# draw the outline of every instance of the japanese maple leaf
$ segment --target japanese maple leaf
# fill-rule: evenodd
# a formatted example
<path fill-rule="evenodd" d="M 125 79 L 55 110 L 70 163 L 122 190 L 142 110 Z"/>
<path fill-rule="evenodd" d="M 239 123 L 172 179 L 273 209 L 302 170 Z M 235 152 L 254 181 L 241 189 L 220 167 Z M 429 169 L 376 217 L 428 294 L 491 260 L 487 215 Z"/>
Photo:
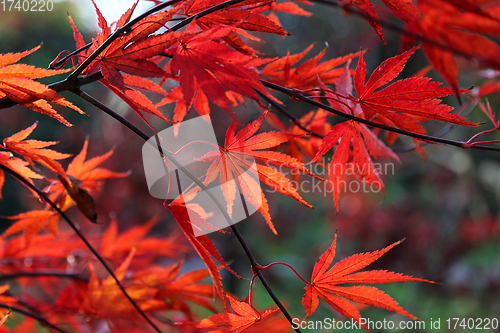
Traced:
<path fill-rule="evenodd" d="M 354 5 L 362 14 L 379 36 L 383 43 L 386 44 L 384 39 L 378 17 L 376 13 L 373 5 L 370 0 L 341 0 L 342 4 L 347 7 Z M 381 0 L 393 13 L 396 16 L 404 22 L 408 22 L 414 19 L 418 12 L 417 8 L 413 5 L 411 0 Z"/>
<path fill-rule="evenodd" d="M 323 140 L 312 161 L 316 161 L 331 149 L 336 146 L 336 148 L 330 163 L 329 176 L 336 208 L 339 210 L 338 200 L 342 189 L 342 184 L 345 184 L 344 175 L 349 172 L 355 174 L 369 184 L 373 184 L 377 188 L 384 192 L 384 187 L 383 182 L 374 166 L 372 158 L 386 158 L 391 157 L 399 161 L 397 155 L 389 148 L 365 125 L 355 121 L 349 120 L 333 126 Z M 345 65 L 342 73 L 336 83 L 336 94 L 334 94 L 321 82 L 320 82 L 332 107 L 350 114 L 359 116 L 362 112 L 358 105 L 352 100 L 346 98 L 343 103 L 339 103 L 343 98 L 338 96 L 349 96 L 352 91 L 352 82 L 349 67 L 350 59 Z"/>
<path fill-rule="evenodd" d="M 59 104 L 73 109 L 82 114 L 86 114 L 82 110 L 60 96 L 56 94 L 56 92 L 45 85 L 33 80 L 67 72 L 68 70 L 47 70 L 24 64 L 15 64 L 16 62 L 39 49 L 41 45 L 30 50 L 18 53 L 14 53 L 0 54 L 0 98 L 7 97 L 14 102 L 38 112 L 51 116 L 67 126 L 73 126 L 56 112 L 48 102 Z"/>
<path fill-rule="evenodd" d="M 5 295 L 2 295 L 11 287 L 8 285 L 1 285 L 0 288 L 0 302 L 6 305 L 14 305 L 18 304 L 18 300 L 14 297 Z"/>
<path fill-rule="evenodd" d="M 326 48 L 315 57 L 306 61 L 295 68 L 291 68 L 305 57 L 308 52 L 313 48 L 314 44 L 312 44 L 302 52 L 291 56 L 288 52 L 286 57 L 280 58 L 269 63 L 261 70 L 261 74 L 270 78 L 271 81 L 280 84 L 284 84 L 287 88 L 310 89 L 318 85 L 318 78 L 326 84 L 333 84 L 342 72 L 342 68 L 336 68 L 349 60 L 359 55 L 358 53 L 332 59 L 328 61 L 318 64 L 327 51 Z"/>
<path fill-rule="evenodd" d="M 116 94 L 132 108 L 145 122 L 149 124 L 141 112 L 147 112 L 155 115 L 166 121 L 170 122 L 140 90 L 148 91 L 166 95 L 166 93 L 159 85 L 144 77 L 161 77 L 165 75 L 165 70 L 158 66 L 156 56 L 170 46 L 188 34 L 182 32 L 178 33 L 168 32 L 160 34 L 153 34 L 159 29 L 177 13 L 178 9 L 173 9 L 169 11 L 156 13 L 148 16 L 133 26 L 128 34 L 121 36 L 110 44 L 81 74 L 90 75 L 100 70 L 105 79 L 99 81 Z M 81 58 L 80 62 L 93 53 L 109 36 L 111 31 L 105 19 L 96 6 L 97 13 L 99 21 L 99 25 L 102 30 L 89 49 Z M 128 23 L 137 3 L 125 13 L 116 24 L 115 31 Z M 83 38 L 70 17 L 70 21 L 78 49 L 85 45 Z"/>
<path fill-rule="evenodd" d="M 197 204 L 190 203 L 200 189 L 194 188 L 187 191 L 174 200 L 169 204 L 165 201 L 164 205 L 172 214 L 183 232 L 208 269 L 210 275 L 212 279 L 215 295 L 223 299 L 225 294 L 222 288 L 221 276 L 215 260 L 221 265 L 236 276 L 239 277 L 234 271 L 230 269 L 218 252 L 212 241 L 204 234 L 195 237 L 194 229 L 207 227 L 208 224 L 205 220 L 206 216 Z"/>
<path fill-rule="evenodd" d="M 92 211 L 93 204 L 92 199 L 88 192 L 95 191 L 99 191 L 103 180 L 115 178 L 127 177 L 129 173 L 123 173 L 113 172 L 107 169 L 97 167 L 110 157 L 113 153 L 113 150 L 103 155 L 85 161 L 87 155 L 88 141 L 87 138 L 80 153 L 74 157 L 71 163 L 69 164 L 65 174 L 69 177 L 71 183 L 67 182 L 61 177 L 58 181 L 54 181 L 51 186 L 45 190 L 49 191 L 51 200 L 55 200 L 58 196 L 62 195 L 59 206 L 64 210 L 75 204 L 90 221 L 95 222 L 96 215 Z"/>
<path fill-rule="evenodd" d="M 318 296 L 325 301 L 334 309 L 346 317 L 359 321 L 361 317 L 359 312 L 350 301 L 378 307 L 399 313 L 417 321 L 417 318 L 407 312 L 391 297 L 375 287 L 365 286 L 339 286 L 343 284 L 372 284 L 389 283 L 403 281 L 418 281 L 435 283 L 431 281 L 382 270 L 376 270 L 356 272 L 374 262 L 392 248 L 403 241 L 399 241 L 383 249 L 372 252 L 352 255 L 336 263 L 329 269 L 335 256 L 337 234 L 329 249 L 322 255 L 314 266 L 311 281 L 305 288 L 306 292 L 302 300 L 302 304 L 306 310 L 308 318 L 317 309 L 319 302 Z M 369 332 L 368 328 L 364 325 L 365 330 Z"/>
<path fill-rule="evenodd" d="M 49 169 L 63 176 L 65 173 L 61 165 L 56 160 L 64 159 L 70 157 L 70 154 L 65 154 L 45 148 L 58 143 L 54 141 L 44 142 L 46 141 L 32 140 L 25 140 L 33 131 L 37 125 L 37 121 L 33 125 L 3 140 L 4 146 L 0 145 L 0 147 L 10 150 L 21 155 L 32 165 L 33 160 L 43 165 Z"/>
<path fill-rule="evenodd" d="M 161 101 L 155 106 L 158 107 L 167 104 L 175 103 L 174 115 L 172 119 L 174 123 L 182 122 L 187 113 L 191 107 L 191 105 L 186 105 L 182 91 L 182 87 L 177 86 Z M 203 91 L 195 83 L 195 97 L 193 98 L 191 103 L 200 116 L 206 115 L 210 113 L 209 102 L 207 97 Z M 228 95 L 225 96 L 229 99 Z M 237 106 L 234 103 L 233 106 Z"/>
<path fill-rule="evenodd" d="M 423 77 L 417 78 L 413 77 L 395 82 L 384 88 L 376 90 L 393 80 L 402 70 L 406 62 L 418 47 L 416 47 L 399 55 L 388 59 L 375 69 L 370 78 L 366 82 L 366 64 L 361 53 L 354 77 L 354 85 L 357 95 L 355 102 L 361 106 L 366 118 L 371 120 L 375 118 L 387 120 L 402 129 L 416 133 L 425 133 L 424 128 L 417 123 L 423 119 L 431 119 L 469 126 L 477 126 L 477 124 L 467 121 L 461 116 L 449 113 L 454 109 L 447 105 L 442 104 L 438 97 L 443 97 L 453 94 L 453 89 L 440 86 L 440 82 L 434 82 L 429 78 Z"/>
<path fill-rule="evenodd" d="M 142 93 L 137 89 L 159 93 L 163 95 L 168 95 L 163 89 L 153 82 L 145 78 L 143 78 L 133 75 L 129 75 L 123 74 L 122 77 L 124 85 L 123 86 L 124 90 L 121 89 L 111 81 L 105 80 L 99 80 L 102 84 L 112 91 L 132 108 L 150 127 L 152 127 L 142 113 L 143 111 L 154 115 L 168 122 L 172 122 L 168 118 L 163 115 L 151 101 Z"/>
<path fill-rule="evenodd" d="M 307 135 L 307 132 L 301 128 L 293 121 L 288 129 L 274 113 L 267 113 L 266 120 L 275 128 L 283 132 L 286 132 L 297 135 L 302 135 L 304 136 L 291 138 L 287 143 L 285 153 L 295 158 L 300 162 L 304 163 L 306 158 L 313 159 L 316 155 L 321 145 L 322 138 L 312 135 Z M 328 113 L 322 109 L 317 109 L 319 110 L 309 112 L 299 119 L 299 123 L 307 129 L 313 131 L 318 134 L 323 136 L 330 132 L 332 126 L 327 121 Z M 292 178 L 294 181 L 298 181 L 299 173 L 293 173 Z M 321 157 L 315 162 L 322 164 L 324 163 Z"/>
<path fill-rule="evenodd" d="M 58 223 L 59 217 L 58 213 L 52 210 L 35 210 L 4 218 L 18 220 L 10 226 L 2 235 L 3 238 L 21 231 L 23 231 L 23 236 L 25 244 L 29 244 L 35 235 L 37 234 L 44 228 L 56 236 L 58 232 Z"/>
<path fill-rule="evenodd" d="M 300 203 L 310 208 L 313 207 L 302 199 L 288 178 L 276 169 L 269 167 L 270 164 L 297 170 L 318 178 L 296 159 L 285 154 L 273 151 L 262 151 L 270 148 L 275 147 L 295 137 L 304 136 L 280 132 L 271 132 L 261 133 L 253 136 L 259 128 L 267 112 L 264 112 L 257 120 L 247 125 L 236 134 L 237 125 L 234 120 L 226 133 L 225 146 L 218 151 L 210 152 L 198 160 L 203 161 L 212 161 L 204 182 L 206 186 L 211 183 L 219 176 L 222 191 L 228 207 L 228 213 L 231 217 L 237 186 L 248 201 L 262 214 L 272 231 L 277 234 L 270 217 L 268 204 L 260 185 L 250 174 L 254 175 L 274 190 L 293 198 Z M 253 163 L 258 160 L 267 165 Z"/>
<path fill-rule="evenodd" d="M 167 267 L 153 266 L 132 275 L 131 278 L 135 284 L 140 285 L 149 286 L 157 288 L 157 292 L 156 297 L 160 299 L 168 299 L 171 306 L 171 310 L 176 310 L 184 312 L 192 321 L 194 317 L 187 302 L 190 301 L 199 305 L 213 312 L 217 312 L 213 305 L 213 285 L 206 283 L 202 283 L 209 275 L 208 269 L 197 269 L 181 274 L 183 261 L 179 261 Z"/>
<path fill-rule="evenodd" d="M 177 13 L 178 9 L 172 9 L 172 10 L 148 16 L 143 20 L 132 27 L 130 33 L 121 36 L 110 44 L 85 70 L 83 74 L 90 75 L 100 70 L 106 80 L 110 82 L 121 90 L 125 91 L 125 84 L 122 75 L 120 71 L 141 77 L 163 77 L 164 71 L 152 58 L 156 56 L 185 35 L 184 33 L 177 33 L 169 32 L 151 35 L 159 29 Z M 97 13 L 99 26 L 102 30 L 97 37 L 93 41 L 92 45 L 87 51 L 86 56 L 90 55 L 108 39 L 111 33 L 111 28 L 93 1 Z M 115 30 L 119 29 L 129 22 L 131 16 L 137 4 L 137 1 L 126 13 L 122 15 L 116 25 Z M 75 38 L 77 42 L 77 48 L 84 41 L 72 22 Z"/>
<path fill-rule="evenodd" d="M 232 25 L 237 23 L 240 28 L 251 31 L 255 31 L 278 34 L 284 36 L 291 35 L 280 26 L 265 16 L 248 8 L 253 4 L 260 4 L 263 2 L 259 0 L 251 0 L 235 4 L 226 8 L 209 14 L 199 19 L 199 22 L 210 27 L 221 24 L 224 25 Z M 189 16 L 224 2 L 224 0 L 191 0 L 186 5 L 185 13 Z"/>
<path fill-rule="evenodd" d="M 80 313 L 86 313 L 105 318 L 114 319 L 127 317 L 135 313 L 136 310 L 126 298 L 112 277 L 99 278 L 92 263 L 89 263 L 90 277 L 85 296 L 81 303 L 80 309 Z M 139 284 L 135 284 L 133 280 L 126 277 L 128 271 L 136 251 L 132 249 L 128 256 L 124 260 L 119 267 L 115 269 L 114 274 L 137 304 L 143 311 L 154 311 L 167 309 L 168 305 L 165 299 L 156 298 L 157 286 L 146 286 Z"/>
<path fill-rule="evenodd" d="M 386 158 L 391 157 L 399 161 L 397 155 L 389 148 L 365 125 L 354 121 L 350 120 L 345 122 L 335 125 L 324 139 L 313 161 L 314 161 L 326 153 L 333 147 L 337 145 L 330 164 L 329 175 L 333 190 L 333 194 L 336 208 L 339 210 L 338 202 L 345 174 L 353 171 L 361 178 L 369 184 L 372 184 L 385 193 L 383 182 L 378 173 L 370 156 L 377 158 Z"/>
<path fill-rule="evenodd" d="M 260 13 L 262 10 L 262 1 L 256 0 L 250 0 L 237 3 L 223 9 L 211 13 L 196 20 L 196 23 L 203 31 L 217 26 L 230 25 L 236 25 L 239 27 L 222 38 L 227 44 L 236 50 L 244 54 L 253 55 L 257 53 L 256 50 L 246 44 L 238 35 L 241 35 L 249 39 L 260 40 L 250 34 L 246 31 L 256 31 L 276 34 L 284 36 L 290 34 L 284 30 L 278 22 Z M 214 6 L 221 4 L 224 0 L 192 0 L 185 3 L 185 14 L 189 16 L 197 14 L 202 11 Z"/>
<path fill-rule="evenodd" d="M 481 67 L 490 66 L 498 70 L 500 69 L 500 46 L 494 38 L 500 37 L 500 4 L 495 1 L 460 1 L 438 0 L 420 0 L 418 4 L 419 14 L 412 20 L 408 22 L 407 30 L 422 36 L 423 49 L 430 62 L 454 90 L 459 97 L 458 78 L 458 70 L 454 58 L 455 50 L 464 54 L 478 62 Z M 403 38 L 403 47 L 407 47 L 414 43 L 416 39 L 406 34 Z"/>
<path fill-rule="evenodd" d="M 12 152 L 0 151 L 0 163 L 6 167 L 18 173 L 26 179 L 31 183 L 33 183 L 32 179 L 43 179 L 44 177 L 38 174 L 29 168 L 29 163 L 19 158 L 13 156 Z M 1 191 L 5 180 L 5 176 L 4 171 L 0 169 L 0 199 L 2 199 Z"/>
<path fill-rule="evenodd" d="M 254 325 L 259 324 L 260 332 L 271 331 L 276 332 L 272 327 L 267 327 L 267 331 L 265 328 L 265 321 L 276 312 L 280 310 L 278 309 L 267 310 L 262 313 L 260 313 L 247 302 L 241 302 L 227 295 L 234 313 L 228 312 L 216 314 L 202 320 L 195 325 L 196 328 L 203 329 L 203 331 L 226 333 L 237 333 L 245 331 L 248 329 L 253 328 Z"/>
<path fill-rule="evenodd" d="M 172 235 L 168 237 L 163 237 L 147 236 L 148 232 L 155 226 L 159 219 L 159 216 L 154 216 L 145 223 L 134 226 L 124 231 L 118 232 L 118 224 L 116 220 L 112 220 L 102 237 L 100 248 L 100 252 L 105 258 L 113 259 L 117 262 L 121 261 L 131 250 L 134 246 L 136 250 L 137 261 L 141 260 L 142 267 L 147 267 L 151 266 L 156 258 L 161 256 L 173 258 L 177 258 L 186 254 L 189 250 L 187 246 L 179 243 L 179 235 Z"/>
<path fill-rule="evenodd" d="M 197 86 L 206 96 L 210 100 L 227 112 L 231 113 L 229 106 L 230 101 L 225 92 L 230 90 L 258 101 L 257 91 L 267 94 L 261 82 L 258 74 L 251 69 L 268 61 L 245 55 L 231 49 L 215 41 L 226 36 L 234 30 L 234 26 L 220 26 L 203 31 L 193 36 L 185 38 L 177 45 L 168 49 L 167 53 L 174 57 L 169 64 L 174 73 L 179 75 L 179 81 L 183 95 L 183 101 L 189 107 L 194 98 Z M 189 27 L 193 32 L 194 25 Z"/>

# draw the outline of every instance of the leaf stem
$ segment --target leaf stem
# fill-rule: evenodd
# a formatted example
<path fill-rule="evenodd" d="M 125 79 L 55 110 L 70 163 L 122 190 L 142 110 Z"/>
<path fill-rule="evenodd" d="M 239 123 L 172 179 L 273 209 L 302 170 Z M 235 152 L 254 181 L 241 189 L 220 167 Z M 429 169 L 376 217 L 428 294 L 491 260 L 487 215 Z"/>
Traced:
<path fill-rule="evenodd" d="M 292 270 L 296 275 L 299 278 L 304 282 L 307 284 L 310 284 L 310 282 L 309 282 L 302 277 L 292 266 L 284 262 L 274 262 L 270 264 L 269 265 L 257 267 L 261 270 L 266 270 L 271 267 L 275 265 L 282 265 L 286 266 Z"/>

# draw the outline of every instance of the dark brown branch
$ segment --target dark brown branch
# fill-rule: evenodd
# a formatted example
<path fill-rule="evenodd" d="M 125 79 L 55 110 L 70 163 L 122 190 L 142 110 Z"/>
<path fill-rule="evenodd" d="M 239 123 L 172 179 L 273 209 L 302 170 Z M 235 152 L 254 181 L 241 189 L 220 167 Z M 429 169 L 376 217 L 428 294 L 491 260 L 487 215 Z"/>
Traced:
<path fill-rule="evenodd" d="M 55 331 L 62 333 L 67 333 L 66 331 L 60 328 L 51 323 L 46 319 L 38 315 L 16 307 L 7 305 L 2 303 L 0 303 L 0 307 L 5 308 L 32 318 L 36 320 L 42 324 L 42 325 L 46 326 Z"/>
<path fill-rule="evenodd" d="M 79 74 L 102 52 L 114 41 L 118 38 L 130 32 L 132 27 L 141 20 L 146 17 L 169 6 L 173 5 L 178 2 L 183 0 L 170 0 L 157 5 L 140 15 L 123 26 L 110 35 L 107 40 L 102 43 L 89 57 L 72 72 L 70 76 L 68 76 L 67 80 L 72 81 L 76 80 Z"/>
<path fill-rule="evenodd" d="M 301 124 L 300 119 L 299 119 L 292 114 L 286 109 L 264 94 L 258 91 L 257 92 L 257 93 L 279 111 L 289 118 L 296 126 L 316 137 L 324 139 L 324 136 L 313 131 L 307 128 Z"/>
<path fill-rule="evenodd" d="M 500 151 L 500 147 L 484 146 L 479 145 L 477 146 L 467 147 L 465 142 L 452 140 L 421 134 L 419 134 L 408 131 L 402 129 L 381 124 L 357 117 L 332 108 L 322 103 L 318 102 L 299 93 L 292 89 L 287 88 L 264 80 L 259 80 L 267 87 L 286 94 L 332 113 L 348 119 L 374 127 L 401 134 L 421 140 L 450 145 L 465 149 L 475 149 L 493 151 Z"/>
<path fill-rule="evenodd" d="M 0 163 L 0 168 L 15 177 L 25 185 L 38 194 L 38 196 L 46 202 L 64 219 L 77 235 L 103 266 L 110 275 L 112 277 L 123 294 L 137 311 L 149 324 L 157 333 L 162 333 L 159 329 L 139 307 L 126 291 L 116 276 L 106 262 L 88 241 L 76 226 L 74 222 L 51 200 L 46 193 L 31 183 L 24 177 L 15 171 L 1 164 Z"/>
<path fill-rule="evenodd" d="M 159 144 L 157 149 L 173 164 L 187 176 L 208 195 L 217 206 L 230 226 L 244 250 L 251 263 L 252 269 L 256 272 L 264 287 L 279 308 L 292 326 L 294 326 L 293 319 L 286 309 L 281 303 L 268 284 L 259 268 L 260 266 L 251 252 L 239 231 L 233 224 L 231 217 L 228 215 L 227 210 L 220 202 L 214 194 L 194 175 L 175 159 L 170 152 L 163 150 Z M 147 142 L 149 142 L 149 136 L 147 135 L 134 125 L 108 107 L 84 92 L 78 89 L 75 93 L 83 99 L 90 103 L 117 120 Z M 294 329 L 297 333 L 301 333 L 300 329 Z"/>

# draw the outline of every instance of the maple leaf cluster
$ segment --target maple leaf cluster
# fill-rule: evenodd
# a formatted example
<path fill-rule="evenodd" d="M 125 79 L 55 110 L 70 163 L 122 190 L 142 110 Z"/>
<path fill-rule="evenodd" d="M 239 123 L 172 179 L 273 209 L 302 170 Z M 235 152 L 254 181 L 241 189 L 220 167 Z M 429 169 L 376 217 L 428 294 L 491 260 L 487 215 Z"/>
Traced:
<path fill-rule="evenodd" d="M 326 181 L 309 170 L 308 163 L 327 164 L 325 158 L 333 148 L 328 179 L 333 188 L 334 204 L 339 211 L 340 186 L 348 172 L 384 191 L 383 180 L 375 168 L 373 159 L 400 159 L 391 148 L 401 133 L 411 134 L 418 149 L 426 137 L 423 122 L 431 120 L 476 127 L 439 99 L 468 92 L 460 88 L 454 54 L 458 52 L 498 70 L 500 47 L 485 35 L 498 38 L 500 6 L 490 1 L 419 1 L 417 6 L 406 0 L 382 1 L 406 26 L 403 41 L 405 51 L 380 63 L 367 80 L 366 50 L 323 61 L 328 49 L 305 61 L 314 44 L 297 54 L 266 58 L 252 46 L 260 40 L 254 32 L 287 36 L 275 12 L 311 16 L 295 2 L 190 0 L 169 2 L 171 7 L 132 19 L 137 2 L 114 23 L 109 24 L 93 1 L 100 31 L 87 45 L 72 18 L 68 18 L 78 50 L 69 57 L 76 57 L 78 65 L 65 81 L 70 91 L 82 97 L 81 80 L 98 81 L 131 107 L 154 132 L 145 112 L 175 126 L 193 109 L 201 116 L 223 110 L 232 119 L 222 145 L 195 159 L 206 164 L 206 172 L 175 199 L 164 203 L 206 268 L 184 271 L 188 248 L 185 240 L 174 235 L 166 237 L 148 236 L 158 217 L 119 233 L 118 221 L 113 219 L 100 235 L 80 231 L 65 214 L 74 207 L 86 218 L 78 222 L 101 222 L 96 205 L 104 180 L 127 177 L 129 173 L 112 171 L 100 166 L 113 155 L 113 151 L 88 159 L 88 139 L 75 157 L 52 149 L 58 142 L 27 139 L 37 127 L 36 123 L 2 140 L 0 155 L 0 200 L 6 172 L 18 177 L 45 207 L 5 218 L 14 221 L 0 237 L 1 274 L 20 277 L 15 299 L 9 285 L 0 286 L 0 306 L 33 309 L 47 322 L 70 326 L 76 331 L 113 331 L 142 332 L 156 325 L 174 332 L 239 332 L 290 331 L 290 323 L 279 315 L 279 308 L 256 309 L 249 300 L 239 298 L 223 289 L 221 268 L 241 278 L 224 259 L 211 239 L 194 231 L 217 228 L 206 221 L 210 214 L 193 201 L 208 185 L 221 184 L 224 214 L 231 219 L 238 193 L 260 213 L 274 235 L 279 233 L 272 221 L 268 202 L 260 183 L 312 209 L 295 186 L 300 173 Z M 373 284 L 403 281 L 430 281 L 381 270 L 355 272 L 374 262 L 400 241 L 378 251 L 353 255 L 333 265 L 337 237 L 315 265 L 302 302 L 308 317 L 317 309 L 320 298 L 343 316 L 359 321 L 361 317 L 353 302 L 379 307 L 416 319 L 389 296 L 372 286 L 339 286 L 343 284 Z M 48 70 L 16 63 L 40 47 L 27 51 L 0 55 L 0 99 L 49 115 L 67 126 L 72 125 L 51 107 L 53 103 L 84 112 L 36 79 L 72 71 L 56 60 Z M 423 51 L 451 89 L 421 74 L 395 81 L 419 46 L 409 48 L 420 37 Z M 287 111 L 269 89 L 273 84 L 297 101 L 327 100 L 298 118 Z M 471 143 L 477 135 L 498 130 L 500 126 L 489 104 L 478 103 L 478 99 L 500 89 L 495 78 L 470 95 L 494 124 L 494 129 L 479 133 L 464 144 L 465 149 L 481 143 Z M 384 42 L 380 21 L 371 1 L 340 1 L 344 9 L 356 6 Z M 234 108 L 250 101 L 263 113 L 247 124 L 240 125 Z M 11 314 L 1 312 L 0 333 L 28 330 L 35 324 L 30 318 L 11 331 L 2 326 Z M 268 110 L 264 99 L 291 119 L 290 125 Z M 71 232 L 61 229 L 61 216 L 71 225 L 84 242 L 79 243 Z M 214 314 L 203 319 L 192 309 L 194 305 Z M 40 287 L 44 295 L 33 296 L 23 290 Z M 265 120 L 278 131 L 259 132 Z M 159 108 L 175 103 L 172 114 L 168 116 Z M 390 130 L 383 139 L 378 136 L 381 128 Z M 339 123 L 333 113 L 350 118 Z M 113 115 L 137 133 L 143 132 Z M 252 261 L 252 273 L 263 268 Z M 27 279 L 29 275 L 44 275 L 44 279 Z M 356 69 L 349 66 L 358 57 Z M 65 168 L 62 161 L 72 157 Z"/>

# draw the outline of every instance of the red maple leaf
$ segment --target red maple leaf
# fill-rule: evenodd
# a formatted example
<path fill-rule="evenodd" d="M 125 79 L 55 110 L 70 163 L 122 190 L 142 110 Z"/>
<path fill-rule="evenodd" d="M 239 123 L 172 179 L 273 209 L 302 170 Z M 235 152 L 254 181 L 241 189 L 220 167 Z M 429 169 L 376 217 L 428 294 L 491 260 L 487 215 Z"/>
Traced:
<path fill-rule="evenodd" d="M 155 115 L 166 121 L 170 122 L 145 95 L 141 93 L 138 89 L 166 95 L 165 91 L 157 84 L 144 77 L 165 77 L 165 71 L 157 64 L 159 60 L 157 56 L 170 46 L 187 35 L 183 32 L 176 33 L 170 32 L 153 34 L 175 15 L 179 9 L 171 10 L 157 13 L 148 16 L 133 26 L 130 32 L 113 41 L 82 73 L 87 76 L 100 71 L 105 78 L 99 81 L 116 94 L 124 101 L 148 124 L 141 112 L 147 112 Z M 108 39 L 111 33 L 111 29 L 94 2 L 98 18 L 99 26 L 102 30 L 84 55 L 80 56 L 80 62 L 90 55 Z M 128 23 L 137 3 L 120 18 L 115 27 L 115 31 Z M 70 17 L 74 37 L 78 48 L 85 46 L 83 38 Z"/>
<path fill-rule="evenodd" d="M 111 43 L 85 70 L 83 74 L 90 75 L 100 70 L 106 80 L 123 91 L 125 87 L 122 75 L 120 71 L 141 77 L 160 77 L 164 75 L 164 70 L 156 64 L 153 58 L 184 36 L 184 33 L 173 33 L 169 32 L 153 35 L 151 35 L 159 29 L 177 13 L 178 9 L 172 9 L 172 10 L 149 16 L 132 27 L 131 32 L 122 36 Z M 87 51 L 86 56 L 90 55 L 108 39 L 112 30 L 93 1 L 97 13 L 99 25 L 102 31 L 98 35 L 93 41 L 92 45 Z M 123 15 L 116 24 L 115 31 L 128 23 L 137 3 Z M 76 28 L 73 24 L 74 34 L 78 35 Z M 77 37 L 77 47 L 81 42 L 80 38 Z"/>
<path fill-rule="evenodd" d="M 408 59 L 419 47 L 416 47 L 399 55 L 388 59 L 375 69 L 370 78 L 366 82 L 366 64 L 361 53 L 354 77 L 354 85 L 358 98 L 353 100 L 360 105 L 367 119 L 383 119 L 400 128 L 415 133 L 425 133 L 425 131 L 418 123 L 422 118 L 449 122 L 467 126 L 477 126 L 477 124 L 467 121 L 461 116 L 450 113 L 454 108 L 443 104 L 438 98 L 453 94 L 453 88 L 441 87 L 441 83 L 432 81 L 427 77 L 410 78 L 397 81 L 382 89 L 378 90 L 398 76 Z"/>
<path fill-rule="evenodd" d="M 435 283 L 431 281 L 382 270 L 373 270 L 354 273 L 371 264 L 392 248 L 403 241 L 399 241 L 383 249 L 377 251 L 353 255 L 342 260 L 335 264 L 329 269 L 335 256 L 337 233 L 329 249 L 320 257 L 313 270 L 311 281 L 305 288 L 306 292 L 302 301 L 308 317 L 317 309 L 319 302 L 318 296 L 325 301 L 334 309 L 349 318 L 359 321 L 361 317 L 359 312 L 350 301 L 387 309 L 416 320 L 418 319 L 407 312 L 392 298 L 377 288 L 366 286 L 338 286 L 342 284 L 372 284 L 389 283 L 403 281 L 418 281 Z M 368 328 L 364 325 L 362 326 L 369 332 Z"/>
<path fill-rule="evenodd" d="M 344 6 L 348 8 L 353 4 L 362 14 L 379 36 L 383 43 L 386 44 L 382 33 L 382 29 L 379 22 L 379 19 L 376 13 L 373 5 L 370 0 L 341 0 L 341 2 Z M 418 13 L 417 8 L 413 5 L 411 0 L 381 0 L 393 13 L 396 16 L 404 22 L 408 22 L 415 18 Z"/>
<path fill-rule="evenodd" d="M 419 14 L 408 22 L 407 29 L 415 34 L 423 36 L 422 41 L 425 53 L 430 62 L 454 90 L 458 97 L 460 92 L 458 85 L 458 70 L 454 58 L 454 53 L 459 52 L 477 61 L 480 66 L 484 67 L 491 66 L 496 69 L 500 69 L 500 46 L 494 38 L 500 36 L 500 4 L 495 1 L 478 1 L 422 0 L 418 3 Z M 403 47 L 406 48 L 415 42 L 415 38 L 410 35 L 403 35 Z"/>
<path fill-rule="evenodd" d="M 370 155 L 376 158 L 388 158 L 389 156 L 399 160 L 393 151 L 389 148 L 365 125 L 354 121 L 350 120 L 333 126 L 328 134 L 323 140 L 321 146 L 313 160 L 314 161 L 327 152 L 333 147 L 337 145 L 330 164 L 329 175 L 333 189 L 333 193 L 336 209 L 339 210 L 338 202 L 340 193 L 342 189 L 343 178 L 346 173 L 353 171 L 369 184 L 373 184 L 379 189 L 384 190 L 383 182 L 378 173 L 374 165 Z"/>
<path fill-rule="evenodd" d="M 205 185 L 210 184 L 219 176 L 221 186 L 228 209 L 228 214 L 232 216 L 232 209 L 237 187 L 248 201 L 252 205 L 263 215 L 272 231 L 277 234 L 270 216 L 266 198 L 258 182 L 252 176 L 258 177 L 262 181 L 273 189 L 294 199 L 309 208 L 313 207 L 304 201 L 290 182 L 288 178 L 276 169 L 269 167 L 270 164 L 297 170 L 318 178 L 306 168 L 303 164 L 293 157 L 278 152 L 262 150 L 275 147 L 293 138 L 304 136 L 281 132 L 267 132 L 254 135 L 259 128 L 267 112 L 265 112 L 257 120 L 247 125 L 236 134 L 236 122 L 234 121 L 227 131 L 224 148 L 219 147 L 219 151 L 210 152 L 198 160 L 203 161 L 213 161 L 207 172 Z M 253 163 L 257 160 L 267 165 Z"/>
<path fill-rule="evenodd" d="M 319 62 L 325 54 L 327 50 L 326 48 L 315 57 L 306 61 L 295 68 L 291 67 L 304 58 L 309 51 L 313 48 L 314 44 L 312 44 L 302 52 L 291 56 L 288 52 L 286 57 L 280 58 L 269 63 L 261 70 L 261 74 L 270 78 L 273 83 L 284 84 L 287 88 L 308 89 L 318 86 L 319 80 L 326 84 L 334 84 L 342 72 L 342 68 L 336 68 L 350 59 L 354 58 L 360 54 L 350 54 L 323 62 L 318 65 Z"/>
<path fill-rule="evenodd" d="M 231 49 L 215 41 L 226 36 L 236 28 L 233 26 L 219 26 L 201 32 L 195 35 L 185 38 L 177 45 L 168 49 L 167 53 L 174 57 L 169 64 L 174 74 L 178 73 L 184 103 L 189 109 L 197 91 L 201 90 L 211 101 L 231 114 L 229 106 L 230 100 L 226 94 L 227 89 L 258 101 L 257 91 L 267 94 L 257 73 L 251 69 L 268 61 L 245 55 Z M 187 31 L 194 31 L 195 27 L 191 25 Z"/>
<path fill-rule="evenodd" d="M 203 228 L 210 227 L 205 220 L 206 217 L 202 208 L 197 205 L 190 202 L 196 195 L 200 188 L 194 188 L 179 196 L 169 204 L 165 201 L 164 206 L 170 211 L 181 228 L 186 237 L 207 267 L 213 282 L 213 286 L 216 296 L 223 299 L 225 294 L 222 288 L 221 276 L 218 268 L 213 258 L 218 261 L 220 265 L 225 268 L 236 276 L 239 277 L 224 261 L 211 240 L 204 234 L 195 237 L 194 229 L 199 228 Z M 225 302 L 223 302 L 225 307 Z"/>

